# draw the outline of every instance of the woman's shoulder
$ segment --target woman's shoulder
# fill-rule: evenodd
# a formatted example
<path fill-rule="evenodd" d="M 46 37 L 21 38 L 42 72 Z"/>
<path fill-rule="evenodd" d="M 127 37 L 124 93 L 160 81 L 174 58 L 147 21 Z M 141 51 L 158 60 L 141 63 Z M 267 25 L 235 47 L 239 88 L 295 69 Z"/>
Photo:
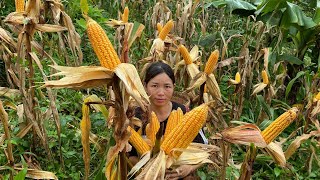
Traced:
<path fill-rule="evenodd" d="M 187 111 L 185 106 L 179 103 L 172 101 L 172 110 L 176 110 L 180 107 L 184 114 L 187 112 L 185 111 Z"/>

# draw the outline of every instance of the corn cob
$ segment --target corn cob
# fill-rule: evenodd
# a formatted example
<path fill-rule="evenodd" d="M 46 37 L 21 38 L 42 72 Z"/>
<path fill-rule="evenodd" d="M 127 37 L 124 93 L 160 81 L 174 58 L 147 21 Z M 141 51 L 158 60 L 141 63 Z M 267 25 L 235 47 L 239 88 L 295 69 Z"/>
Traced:
<path fill-rule="evenodd" d="M 173 110 L 170 114 L 166 127 L 165 132 L 163 139 L 167 139 L 166 138 L 178 123 L 182 120 L 183 114 L 183 113 L 180 107 L 176 110 Z"/>
<path fill-rule="evenodd" d="M 162 26 L 160 23 L 157 23 L 157 31 L 160 33 L 163 27 Z"/>
<path fill-rule="evenodd" d="M 207 74 L 211 74 L 216 66 L 219 56 L 219 52 L 220 51 L 216 50 L 212 52 L 206 64 L 204 71 Z"/>
<path fill-rule="evenodd" d="M 16 12 L 23 12 L 24 11 L 25 1 L 26 0 L 15 0 Z"/>
<path fill-rule="evenodd" d="M 265 84 L 269 84 L 268 76 L 266 71 L 264 69 L 262 72 L 262 77 L 264 85 Z"/>
<path fill-rule="evenodd" d="M 129 137 L 129 142 L 134 146 L 139 154 L 140 155 L 142 155 L 148 151 L 150 151 L 150 147 L 148 145 L 142 138 L 134 129 L 129 126 L 128 125 L 128 130 L 131 134 L 130 139 Z"/>
<path fill-rule="evenodd" d="M 171 154 L 173 156 L 177 155 L 178 156 L 182 153 L 172 154 L 171 151 L 174 148 L 187 148 L 189 145 L 194 139 L 198 133 L 205 121 L 206 121 L 208 112 L 208 107 L 207 103 L 197 107 L 192 110 L 184 115 L 182 120 L 172 131 L 164 140 L 160 148 L 167 154 Z"/>
<path fill-rule="evenodd" d="M 156 139 L 156 135 L 160 127 L 160 124 L 158 119 L 155 113 L 153 111 L 151 114 L 151 119 L 150 123 L 147 124 L 146 129 L 146 134 L 147 138 L 151 140 L 152 147 L 153 146 L 154 146 Z"/>
<path fill-rule="evenodd" d="M 184 45 L 179 45 L 178 50 L 181 54 L 184 60 L 186 65 L 192 64 L 192 62 L 193 64 L 192 59 L 188 51 Z"/>
<path fill-rule="evenodd" d="M 291 124 L 296 117 L 297 108 L 293 108 L 289 110 L 281 115 L 264 130 L 261 134 L 267 144 L 268 144 L 274 140 L 283 130 Z"/>
<path fill-rule="evenodd" d="M 121 63 L 118 56 L 109 39 L 104 31 L 100 25 L 95 21 L 90 18 L 88 18 L 87 23 L 87 31 L 89 39 L 92 45 L 93 49 L 97 56 L 102 66 L 111 70 L 114 70 L 117 66 L 117 65 Z"/>
<path fill-rule="evenodd" d="M 315 97 L 316 100 L 320 100 L 320 92 L 318 92 L 318 93 Z"/>
<path fill-rule="evenodd" d="M 235 81 L 238 83 L 240 83 L 241 79 L 240 73 L 238 72 L 237 72 L 235 77 Z"/>
<path fill-rule="evenodd" d="M 159 37 L 161 40 L 165 40 L 166 37 L 171 30 L 173 28 L 174 24 L 173 20 L 169 20 L 171 21 L 168 21 L 162 29 L 159 35 Z"/>
<path fill-rule="evenodd" d="M 128 7 L 125 7 L 122 17 L 122 21 L 126 23 L 128 22 L 129 12 L 129 11 Z"/>

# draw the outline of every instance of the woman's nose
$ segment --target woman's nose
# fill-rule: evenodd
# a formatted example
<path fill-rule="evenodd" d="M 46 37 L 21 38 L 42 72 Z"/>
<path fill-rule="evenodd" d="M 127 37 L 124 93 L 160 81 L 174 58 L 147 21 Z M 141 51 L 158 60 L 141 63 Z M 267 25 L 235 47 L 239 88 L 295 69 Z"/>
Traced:
<path fill-rule="evenodd" d="M 159 88 L 157 91 L 157 94 L 160 95 L 164 95 L 165 93 L 164 94 L 164 89 L 163 88 Z"/>

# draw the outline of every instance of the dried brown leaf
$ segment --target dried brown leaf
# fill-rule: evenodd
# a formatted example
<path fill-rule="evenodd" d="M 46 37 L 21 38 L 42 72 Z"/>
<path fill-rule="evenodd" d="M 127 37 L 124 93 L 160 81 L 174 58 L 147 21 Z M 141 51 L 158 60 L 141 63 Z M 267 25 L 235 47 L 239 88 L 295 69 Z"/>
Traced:
<path fill-rule="evenodd" d="M 228 128 L 222 131 L 221 134 L 224 140 L 225 140 L 231 143 L 239 144 L 250 145 L 250 143 L 254 143 L 256 146 L 261 147 L 263 148 L 267 146 L 261 134 L 261 132 L 259 128 L 256 125 L 252 124 L 248 124 L 240 126 L 239 126 L 232 128 Z"/>
<path fill-rule="evenodd" d="M 145 91 L 145 90 L 138 73 L 135 67 L 131 64 L 126 63 L 122 63 L 117 66 L 115 70 L 115 74 L 120 78 L 125 88 L 127 93 L 134 98 L 142 109 L 145 110 L 145 106 L 146 102 L 149 102 L 149 98 Z M 123 98 L 124 98 L 128 96 L 124 95 Z M 127 103 L 129 102 L 127 101 L 123 101 Z"/>
<path fill-rule="evenodd" d="M 70 88 L 84 88 L 95 87 L 103 85 L 105 85 L 111 82 L 113 76 L 113 72 L 110 70 L 106 68 L 98 66 L 97 67 L 93 66 L 70 67 L 59 66 L 51 66 L 54 68 L 60 71 L 62 71 L 61 72 L 51 75 L 52 76 L 58 76 L 62 75 L 66 76 L 60 79 L 61 80 L 46 81 L 44 85 L 41 87 L 48 87 L 61 88 L 65 87 Z"/>
<path fill-rule="evenodd" d="M 66 31 L 67 29 L 68 28 L 59 25 L 45 24 L 36 24 L 35 27 L 36 30 L 43 32 L 55 32 Z"/>
<path fill-rule="evenodd" d="M 283 151 L 280 145 L 276 143 L 272 142 L 270 143 L 269 143 L 265 149 L 272 158 L 274 161 L 276 163 L 282 167 L 285 167 L 286 163 L 286 159 Z"/>
<path fill-rule="evenodd" d="M 304 134 L 300 136 L 297 137 L 289 146 L 285 152 L 285 156 L 287 160 L 293 155 L 300 146 L 302 142 L 308 139 L 312 136 L 318 135 L 319 137 L 320 133 L 320 132 L 316 131 L 313 131 L 308 134 Z"/>

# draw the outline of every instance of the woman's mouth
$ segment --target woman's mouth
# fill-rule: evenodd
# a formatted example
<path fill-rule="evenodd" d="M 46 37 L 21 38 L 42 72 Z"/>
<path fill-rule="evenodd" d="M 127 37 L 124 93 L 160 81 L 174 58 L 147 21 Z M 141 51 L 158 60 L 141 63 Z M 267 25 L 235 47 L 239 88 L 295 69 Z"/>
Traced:
<path fill-rule="evenodd" d="M 156 99 L 157 102 L 164 102 L 166 100 L 164 99 Z"/>

